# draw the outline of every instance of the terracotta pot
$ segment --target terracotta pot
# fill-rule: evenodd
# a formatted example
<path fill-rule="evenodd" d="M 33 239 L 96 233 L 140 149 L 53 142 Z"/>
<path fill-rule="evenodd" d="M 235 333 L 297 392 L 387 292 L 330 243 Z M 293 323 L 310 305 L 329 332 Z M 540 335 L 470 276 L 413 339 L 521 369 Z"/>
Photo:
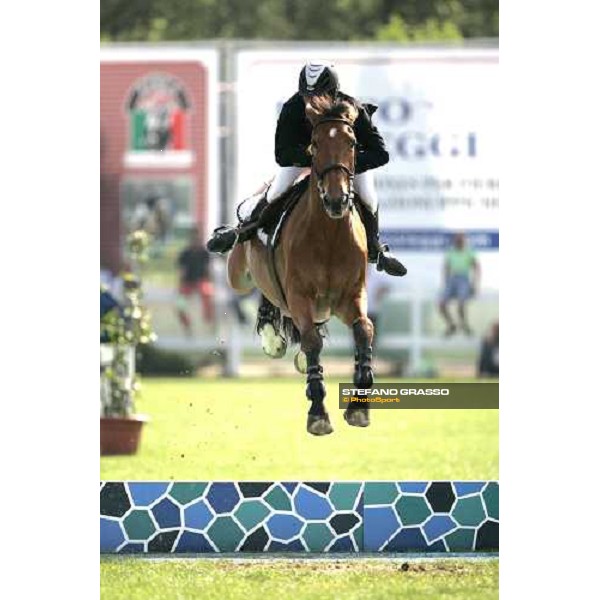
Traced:
<path fill-rule="evenodd" d="M 136 415 L 127 418 L 113 417 L 100 417 L 100 455 L 127 455 L 137 453 L 143 425 L 149 419 L 142 415 Z"/>

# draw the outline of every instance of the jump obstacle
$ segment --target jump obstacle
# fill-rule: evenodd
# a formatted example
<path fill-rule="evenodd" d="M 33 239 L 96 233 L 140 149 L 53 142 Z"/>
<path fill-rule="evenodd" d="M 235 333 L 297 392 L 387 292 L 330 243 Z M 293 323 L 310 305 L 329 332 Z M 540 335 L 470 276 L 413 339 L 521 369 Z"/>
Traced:
<path fill-rule="evenodd" d="M 102 553 L 177 553 L 294 552 L 328 553 L 375 552 L 471 553 L 475 551 L 499 552 L 499 486 L 497 481 L 372 482 L 100 482 L 100 549 Z"/>

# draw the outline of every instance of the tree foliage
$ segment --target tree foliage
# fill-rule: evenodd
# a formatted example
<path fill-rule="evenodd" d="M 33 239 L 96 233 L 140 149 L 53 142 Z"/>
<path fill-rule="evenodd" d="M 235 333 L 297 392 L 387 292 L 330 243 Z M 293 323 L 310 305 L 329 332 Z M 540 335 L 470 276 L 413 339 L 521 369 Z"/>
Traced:
<path fill-rule="evenodd" d="M 373 40 L 396 41 L 425 40 L 449 40 L 467 38 L 498 37 L 498 0 L 175 0 L 101 0 L 101 39 L 107 41 L 154 41 L 224 39 L 305 40 Z"/>

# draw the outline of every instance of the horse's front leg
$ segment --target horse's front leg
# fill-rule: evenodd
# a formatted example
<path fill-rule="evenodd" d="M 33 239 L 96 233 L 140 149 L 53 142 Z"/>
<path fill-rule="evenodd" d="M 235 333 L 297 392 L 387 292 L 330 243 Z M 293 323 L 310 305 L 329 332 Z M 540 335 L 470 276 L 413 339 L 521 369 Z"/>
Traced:
<path fill-rule="evenodd" d="M 314 435 L 326 435 L 332 433 L 333 429 L 330 422 L 329 416 L 324 406 L 324 399 L 326 395 L 323 373 L 323 369 L 320 363 L 320 356 L 323 346 L 323 342 L 320 332 L 314 322 L 315 304 L 312 300 L 298 296 L 290 296 L 287 301 L 295 324 L 300 332 L 301 340 L 301 350 L 305 353 L 307 360 L 307 380 L 306 395 L 311 404 L 307 419 L 307 431 Z"/>
<path fill-rule="evenodd" d="M 372 365 L 372 342 L 374 330 L 373 325 L 366 313 L 366 296 L 363 292 L 347 306 L 340 316 L 347 325 L 352 328 L 355 346 L 355 356 L 354 383 L 357 388 L 368 389 L 372 387 L 374 379 Z M 367 427 L 370 423 L 368 406 L 357 404 L 357 406 L 350 405 L 344 413 L 344 417 L 348 424 L 358 427 Z"/>

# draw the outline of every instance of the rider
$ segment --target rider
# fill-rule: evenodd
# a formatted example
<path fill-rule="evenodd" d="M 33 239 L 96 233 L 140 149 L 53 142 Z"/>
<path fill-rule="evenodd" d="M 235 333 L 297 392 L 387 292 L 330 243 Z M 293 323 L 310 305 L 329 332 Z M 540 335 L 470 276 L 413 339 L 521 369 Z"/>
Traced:
<path fill-rule="evenodd" d="M 278 120 L 275 138 L 275 158 L 280 168 L 258 204 L 258 210 L 254 210 L 250 219 L 237 228 L 226 226 L 217 228 L 207 244 L 208 251 L 222 253 L 229 251 L 235 244 L 247 241 L 255 232 L 262 208 L 278 199 L 288 190 L 305 168 L 311 167 L 311 157 L 307 150 L 311 142 L 311 125 L 305 114 L 305 97 L 327 95 L 334 100 L 342 100 L 352 104 L 360 111 L 354 125 L 358 147 L 355 169 L 355 188 L 366 210 L 362 211 L 367 237 L 369 262 L 377 264 L 377 269 L 395 276 L 403 276 L 407 270 L 389 251 L 388 246 L 379 242 L 378 205 L 373 176 L 370 170 L 386 164 L 390 158 L 383 139 L 370 117 L 377 109 L 377 105 L 361 103 L 340 91 L 338 76 L 332 64 L 321 62 L 309 62 L 302 69 L 299 79 L 299 89 L 283 106 Z"/>

